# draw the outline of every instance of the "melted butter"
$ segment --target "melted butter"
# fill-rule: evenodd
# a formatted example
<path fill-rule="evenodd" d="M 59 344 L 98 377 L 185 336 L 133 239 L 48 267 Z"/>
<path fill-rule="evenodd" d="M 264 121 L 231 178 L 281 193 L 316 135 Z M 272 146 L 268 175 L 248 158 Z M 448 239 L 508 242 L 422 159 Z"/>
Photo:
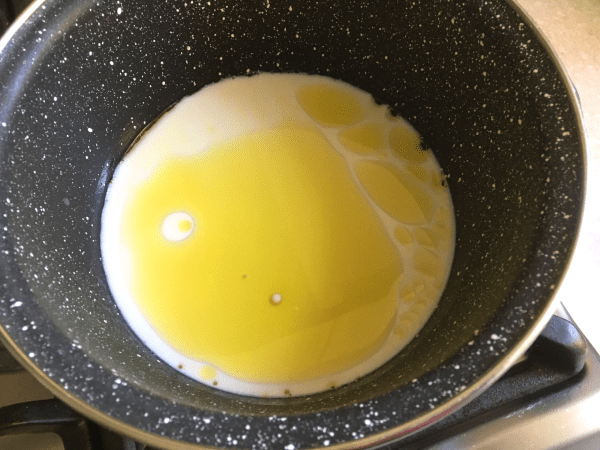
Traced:
<path fill-rule="evenodd" d="M 179 231 L 184 233 L 188 232 L 192 230 L 193 225 L 191 221 L 187 219 L 183 219 L 179 221 L 177 226 Z"/>
<path fill-rule="evenodd" d="M 406 246 L 410 246 L 413 242 L 414 240 L 411 235 L 408 229 L 402 225 L 398 225 L 395 229 L 394 231 L 394 235 L 396 239 L 399 243 L 404 245 Z"/>
<path fill-rule="evenodd" d="M 421 163 L 425 161 L 428 156 L 426 151 L 422 149 L 420 142 L 420 138 L 417 133 L 405 126 L 397 126 L 392 128 L 389 135 L 389 142 L 391 150 L 399 157 L 411 163 Z"/>
<path fill-rule="evenodd" d="M 122 234 L 134 260 L 131 287 L 140 309 L 163 338 L 184 355 L 210 363 L 239 378 L 262 382 L 294 381 L 334 373 L 357 364 L 382 344 L 395 318 L 398 283 L 402 271 L 400 258 L 380 222 L 349 174 L 344 160 L 315 129 L 287 125 L 247 135 L 197 156 L 170 159 L 145 183 L 135 191 L 122 220 Z M 171 242 L 160 232 L 163 221 L 174 211 L 184 211 L 203 225 L 184 240 Z M 188 232 L 192 223 L 185 222 L 178 226 Z M 271 304 L 274 293 L 280 295 L 278 305 Z"/>
<path fill-rule="evenodd" d="M 416 248 L 413 257 L 413 262 L 416 269 L 423 274 L 431 278 L 435 279 L 439 279 L 443 268 L 438 258 L 433 254 L 428 251 L 421 248 Z"/>
<path fill-rule="evenodd" d="M 397 220 L 405 224 L 416 225 L 426 224 L 430 221 L 434 211 L 434 204 L 431 197 L 402 174 L 397 167 L 391 164 L 382 162 L 361 161 L 355 165 L 356 172 L 363 186 L 376 203 L 389 214 Z"/>
<path fill-rule="evenodd" d="M 374 155 L 385 156 L 386 141 L 385 140 L 385 134 L 382 123 L 368 123 L 355 126 L 351 128 L 347 128 L 339 132 L 338 137 L 340 141 L 346 148 L 355 153 L 361 155 Z"/>
<path fill-rule="evenodd" d="M 407 173 L 417 180 L 423 183 L 427 183 L 430 182 L 430 175 L 428 171 L 424 168 L 420 166 L 412 164 L 407 164 L 406 169 Z"/>
<path fill-rule="evenodd" d="M 421 245 L 426 247 L 435 248 L 437 245 L 439 238 L 438 234 L 432 230 L 427 228 L 416 228 L 413 232 L 414 237 L 417 242 Z"/>
<path fill-rule="evenodd" d="M 210 381 L 216 378 L 217 374 L 217 370 L 213 367 L 206 365 L 201 367 L 199 371 L 199 375 L 203 380 Z"/>
<path fill-rule="evenodd" d="M 322 84 L 315 84 L 302 87 L 297 91 L 297 101 L 310 117 L 319 124 L 326 127 L 333 127 L 349 125 L 356 123 L 365 117 L 365 109 L 363 104 L 352 93 L 347 90 L 338 87 Z"/>
<path fill-rule="evenodd" d="M 443 183 L 443 177 L 441 173 L 437 171 L 433 171 L 431 174 L 431 178 L 430 181 L 432 186 L 437 192 L 441 192 L 445 190 L 445 187 Z"/>
<path fill-rule="evenodd" d="M 154 352 L 178 370 L 207 385 L 243 395 L 284 396 L 310 394 L 351 382 L 382 365 L 408 344 L 435 309 L 448 276 L 454 245 L 454 226 L 451 200 L 441 170 L 432 153 L 422 149 L 419 136 L 410 125 L 358 89 L 324 77 L 290 74 L 265 74 L 222 81 L 206 87 L 168 111 L 139 141 L 116 171 L 103 213 L 101 235 L 103 262 L 114 298 L 130 326 Z"/>

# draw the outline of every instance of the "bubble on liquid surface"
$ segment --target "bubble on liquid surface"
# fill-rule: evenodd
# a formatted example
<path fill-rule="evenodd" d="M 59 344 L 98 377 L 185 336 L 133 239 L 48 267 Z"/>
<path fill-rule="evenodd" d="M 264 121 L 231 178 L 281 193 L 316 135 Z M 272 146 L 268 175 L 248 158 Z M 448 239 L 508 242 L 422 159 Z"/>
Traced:
<path fill-rule="evenodd" d="M 162 223 L 161 231 L 163 236 L 168 240 L 174 242 L 182 241 L 190 236 L 194 231 L 195 226 L 193 218 L 187 212 L 176 212 L 167 216 Z"/>

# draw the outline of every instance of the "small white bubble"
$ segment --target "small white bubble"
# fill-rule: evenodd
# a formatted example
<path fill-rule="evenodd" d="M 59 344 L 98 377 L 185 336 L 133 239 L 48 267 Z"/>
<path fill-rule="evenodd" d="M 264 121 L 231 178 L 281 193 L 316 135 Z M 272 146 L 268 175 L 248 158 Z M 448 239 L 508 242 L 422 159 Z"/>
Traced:
<path fill-rule="evenodd" d="M 89 130 L 87 131 L 91 133 L 92 131 L 93 133 L 93 129 L 90 127 L 89 126 L 87 130 Z"/>
<path fill-rule="evenodd" d="M 276 304 L 277 304 L 281 303 L 282 299 L 282 295 L 279 293 L 274 293 L 271 298 L 271 303 Z"/>
<path fill-rule="evenodd" d="M 182 241 L 191 235 L 195 229 L 195 223 L 193 218 L 188 214 L 184 212 L 175 212 L 165 218 L 162 224 L 161 230 L 164 237 L 168 240 L 173 242 Z"/>

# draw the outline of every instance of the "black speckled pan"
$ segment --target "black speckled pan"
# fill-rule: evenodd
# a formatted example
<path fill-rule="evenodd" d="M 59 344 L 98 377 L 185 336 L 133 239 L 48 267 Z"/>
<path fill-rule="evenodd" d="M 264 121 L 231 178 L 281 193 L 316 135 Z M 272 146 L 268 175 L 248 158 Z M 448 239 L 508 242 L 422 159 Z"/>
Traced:
<path fill-rule="evenodd" d="M 525 351 L 554 310 L 552 299 L 569 262 L 581 217 L 584 177 L 584 131 L 574 92 L 551 50 L 509 1 L 441 0 L 240 1 L 206 0 L 168 1 L 38 0 L 0 42 L 0 330 L 4 341 L 32 373 L 60 398 L 100 423 L 156 446 L 173 448 L 222 447 L 293 449 L 324 446 L 361 447 L 399 438 L 452 412 L 486 388 Z M 334 391 L 307 397 L 274 400 L 247 398 L 220 392 L 190 380 L 158 360 L 130 331 L 117 309 L 105 282 L 99 251 L 100 214 L 108 182 L 119 159 L 139 132 L 166 108 L 184 96 L 222 78 L 262 71 L 315 73 L 342 79 L 371 93 L 413 123 L 435 153 L 449 179 L 457 216 L 457 245 L 452 274 L 439 307 L 418 337 L 390 363 L 363 379 Z"/>

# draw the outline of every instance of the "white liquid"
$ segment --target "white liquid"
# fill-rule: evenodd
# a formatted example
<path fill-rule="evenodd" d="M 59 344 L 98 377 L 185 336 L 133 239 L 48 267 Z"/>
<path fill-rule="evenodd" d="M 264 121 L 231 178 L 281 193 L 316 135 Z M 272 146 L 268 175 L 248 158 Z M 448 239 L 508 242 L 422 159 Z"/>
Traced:
<path fill-rule="evenodd" d="M 432 153 L 428 152 L 425 160 L 417 163 L 405 160 L 392 150 L 387 135 L 401 126 L 416 134 L 409 124 L 401 119 L 390 117 L 387 107 L 376 105 L 368 94 L 344 83 L 323 77 L 294 74 L 261 74 L 256 76 L 223 80 L 183 99 L 146 132 L 117 168 L 107 194 L 102 217 L 101 244 L 104 266 L 111 291 L 117 304 L 131 328 L 153 352 L 173 367 L 195 380 L 227 391 L 245 395 L 264 396 L 303 395 L 318 392 L 348 383 L 375 370 L 401 351 L 422 328 L 437 306 L 449 275 L 454 249 L 454 222 L 452 202 L 448 189 L 432 184 L 430 175 L 442 172 Z M 121 222 L 129 200 L 137 188 L 148 182 L 169 159 L 208 153 L 213 146 L 264 130 L 276 128 L 287 121 L 318 129 L 331 145 L 346 161 L 350 174 L 383 225 L 402 261 L 403 273 L 395 287 L 397 300 L 395 317 L 387 338 L 371 355 L 343 371 L 310 379 L 282 383 L 254 382 L 235 377 L 208 361 L 190 358 L 164 339 L 143 314 L 132 292 L 132 267 L 136 258 L 124 243 Z M 391 164 L 415 183 L 430 200 L 432 211 L 430 221 L 418 225 L 402 223 L 390 212 L 392 208 L 376 196 L 377 186 L 366 184 L 357 170 L 360 165 L 379 161 Z M 336 126 L 323 126 L 316 121 L 299 102 L 298 90 L 311 85 L 331 86 L 348 92 L 362 103 L 367 114 L 358 123 Z M 352 151 L 342 143 L 343 130 L 370 123 L 378 124 L 385 138 L 385 147 L 377 152 L 363 154 Z M 161 230 L 163 237 L 174 245 L 204 231 L 201 219 L 186 211 L 177 211 L 165 218 Z M 268 300 L 276 309 L 285 304 L 287 298 L 275 291 L 269 294 Z"/>

